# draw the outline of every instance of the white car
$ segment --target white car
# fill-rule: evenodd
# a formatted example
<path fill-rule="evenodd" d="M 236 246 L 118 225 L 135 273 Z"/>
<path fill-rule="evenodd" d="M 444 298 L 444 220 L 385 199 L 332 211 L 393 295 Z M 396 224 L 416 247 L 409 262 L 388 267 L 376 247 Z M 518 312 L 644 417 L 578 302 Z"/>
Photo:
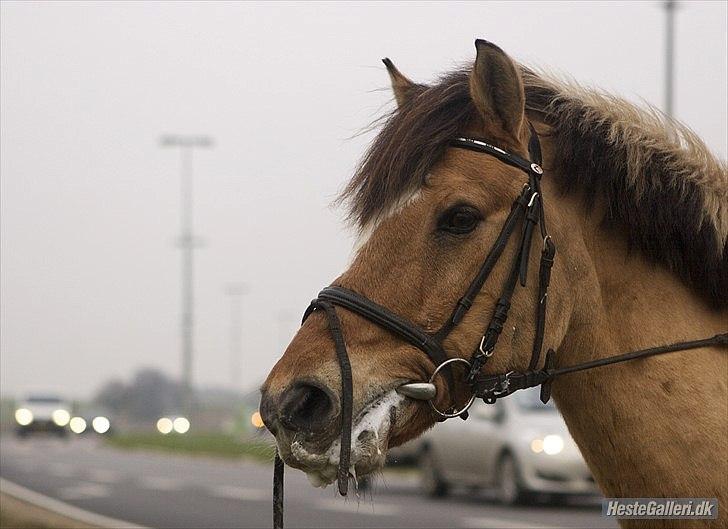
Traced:
<path fill-rule="evenodd" d="M 508 505 L 527 501 L 536 493 L 548 493 L 553 498 L 565 495 L 595 495 L 599 491 L 585 462 L 552 401 L 545 405 L 540 401 L 538 387 L 516 393 L 491 405 L 478 401 L 472 406 L 469 420 L 451 419 L 437 425 L 423 436 L 419 464 L 421 469 L 423 491 L 432 496 L 444 496 L 454 484 L 472 487 L 494 488 L 500 501 Z"/>
<path fill-rule="evenodd" d="M 16 432 L 19 436 L 23 437 L 32 433 L 47 432 L 63 436 L 67 435 L 67 426 L 71 420 L 70 405 L 64 400 L 54 396 L 32 396 L 19 403 L 15 410 Z"/>

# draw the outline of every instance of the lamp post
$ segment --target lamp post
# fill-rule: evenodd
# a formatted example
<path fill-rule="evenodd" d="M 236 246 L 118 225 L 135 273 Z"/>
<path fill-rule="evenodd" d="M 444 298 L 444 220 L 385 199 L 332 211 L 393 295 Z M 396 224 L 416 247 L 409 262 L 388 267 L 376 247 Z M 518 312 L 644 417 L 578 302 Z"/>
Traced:
<path fill-rule="evenodd" d="M 673 117 L 674 85 L 674 52 L 675 30 L 675 13 L 678 3 L 674 0 L 665 0 L 664 5 L 666 13 L 665 70 L 665 95 L 664 110 L 667 115 Z"/>
<path fill-rule="evenodd" d="M 174 147 L 180 149 L 181 177 L 181 214 L 180 218 L 181 230 L 179 245 L 181 252 L 181 371 L 183 395 L 181 404 L 184 411 L 189 417 L 192 406 L 192 389 L 193 385 L 192 372 L 193 368 L 194 308 L 193 274 L 194 270 L 193 251 L 196 245 L 193 228 L 193 152 L 195 148 L 210 148 L 214 144 L 209 136 L 164 135 L 160 139 L 160 147 Z"/>

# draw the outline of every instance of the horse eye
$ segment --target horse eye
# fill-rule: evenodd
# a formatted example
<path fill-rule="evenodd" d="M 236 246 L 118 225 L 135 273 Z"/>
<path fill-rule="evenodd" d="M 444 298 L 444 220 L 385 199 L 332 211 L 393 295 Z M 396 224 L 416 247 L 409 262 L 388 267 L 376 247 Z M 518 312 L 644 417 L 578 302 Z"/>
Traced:
<path fill-rule="evenodd" d="M 479 211 L 473 207 L 465 205 L 459 205 L 449 209 L 442 214 L 438 222 L 438 229 L 449 233 L 458 234 L 466 234 L 472 232 L 482 218 Z"/>

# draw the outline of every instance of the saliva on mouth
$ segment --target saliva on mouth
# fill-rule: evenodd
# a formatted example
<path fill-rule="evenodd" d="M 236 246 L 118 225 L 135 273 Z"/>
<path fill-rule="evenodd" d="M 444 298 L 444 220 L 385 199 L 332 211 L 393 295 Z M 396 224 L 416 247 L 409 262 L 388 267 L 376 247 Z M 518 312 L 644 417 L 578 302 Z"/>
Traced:
<path fill-rule="evenodd" d="M 358 488 L 357 466 L 365 475 L 384 467 L 386 455 L 386 446 L 391 428 L 394 424 L 397 406 L 404 400 L 403 396 L 392 390 L 368 405 L 356 418 L 352 430 L 351 462 L 349 473 Z M 341 439 L 336 439 L 324 453 L 318 454 L 313 454 L 306 449 L 300 441 L 294 441 L 291 445 L 291 453 L 299 461 L 304 463 L 310 468 L 306 473 L 310 483 L 316 488 L 325 488 L 337 479 L 340 448 Z"/>

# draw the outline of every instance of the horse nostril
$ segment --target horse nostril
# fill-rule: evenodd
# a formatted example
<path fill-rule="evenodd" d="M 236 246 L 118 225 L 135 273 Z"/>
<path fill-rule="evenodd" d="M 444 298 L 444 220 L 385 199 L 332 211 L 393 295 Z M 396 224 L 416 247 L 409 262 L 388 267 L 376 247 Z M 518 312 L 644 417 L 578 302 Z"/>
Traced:
<path fill-rule="evenodd" d="M 289 429 L 296 431 L 303 430 L 314 431 L 328 425 L 328 420 L 334 408 L 332 400 L 328 393 L 320 386 L 309 383 L 299 383 L 284 393 L 282 399 L 280 418 L 282 424 Z"/>

